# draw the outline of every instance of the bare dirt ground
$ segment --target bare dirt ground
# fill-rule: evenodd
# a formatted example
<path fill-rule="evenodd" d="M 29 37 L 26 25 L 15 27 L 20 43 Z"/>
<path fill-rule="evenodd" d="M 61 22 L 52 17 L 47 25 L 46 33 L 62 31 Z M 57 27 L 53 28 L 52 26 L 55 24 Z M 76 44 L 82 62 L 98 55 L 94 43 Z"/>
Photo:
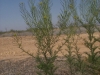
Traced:
<path fill-rule="evenodd" d="M 26 54 L 19 49 L 18 46 L 14 40 L 13 37 L 0 37 L 0 60 L 5 59 L 14 59 L 12 58 L 16 59 L 14 58 L 20 59 L 25 58 L 30 56 Z M 25 50 L 30 52 L 36 54 L 37 49 L 35 45 L 36 41 L 35 42 L 35 37 L 33 36 L 22 36 L 22 45 Z M 81 34 L 80 36 L 81 37 L 77 39 L 79 39 L 78 42 L 78 47 L 80 48 L 80 52 L 82 52 L 82 53 L 86 51 L 88 51 L 88 50 L 84 45 L 84 43 L 82 39 L 80 38 L 86 38 L 86 40 L 88 36 L 86 35 L 88 34 L 83 33 L 85 34 Z M 99 33 L 98 32 L 94 34 L 96 35 L 94 36 L 99 37 Z M 65 37 L 63 34 L 60 38 L 61 39 Z M 60 41 L 56 44 L 59 44 L 63 41 Z M 62 54 L 60 53 L 57 55 L 62 56 Z M 98 42 L 97 45 L 100 45 Z M 65 49 L 65 47 L 62 48 Z"/>
<path fill-rule="evenodd" d="M 6 37 L 8 36 L 4 37 L 2 37 L 4 36 L 0 37 L 0 75 L 19 75 L 17 74 L 24 75 L 35 75 L 34 72 L 35 74 L 35 69 L 33 67 L 35 64 L 32 65 L 33 62 L 34 64 L 34 60 L 32 60 L 32 58 L 28 55 L 23 52 L 19 49 L 17 44 L 15 42 L 13 38 L 14 37 L 9 36 L 11 37 Z M 35 45 L 36 41 L 34 36 L 22 36 L 22 45 L 25 50 L 31 52 L 29 53 L 34 53 L 35 56 L 37 49 Z M 86 38 L 87 40 L 87 36 L 88 37 L 86 33 L 84 33 L 79 36 L 81 37 L 77 39 L 80 39 L 78 40 L 78 44 L 77 44 L 80 49 L 81 54 L 82 53 L 88 51 L 89 51 L 84 45 L 84 43 L 82 39 Z M 58 63 L 58 64 L 56 65 L 61 66 L 63 67 L 59 69 L 58 72 L 62 72 L 62 71 L 64 67 L 64 66 L 61 65 L 63 64 L 65 64 L 61 61 L 57 60 L 56 62 Z M 100 33 L 96 32 L 94 36 L 99 37 Z M 66 36 L 63 35 L 59 38 L 62 39 Z M 63 55 L 59 52 L 58 56 L 62 56 Z M 60 41 L 56 44 L 58 45 L 63 41 Z M 100 45 L 100 43 L 96 43 L 96 45 Z M 56 75 L 61 75 L 61 73 L 59 74 Z M 67 52 L 62 51 L 65 53 Z M 59 63 L 58 62 L 59 61 L 60 62 L 62 63 Z M 65 49 L 65 47 L 62 48 Z M 63 73 L 62 75 L 65 75 Z M 19 72 L 20 71 L 22 72 Z M 64 73 L 64 70 L 63 72 Z"/>

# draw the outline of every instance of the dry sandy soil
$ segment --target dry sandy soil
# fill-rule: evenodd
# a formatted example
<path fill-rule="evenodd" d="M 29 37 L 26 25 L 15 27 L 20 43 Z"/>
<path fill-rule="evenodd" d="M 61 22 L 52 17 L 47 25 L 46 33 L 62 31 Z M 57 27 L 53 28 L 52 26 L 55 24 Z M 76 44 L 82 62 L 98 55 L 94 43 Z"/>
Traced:
<path fill-rule="evenodd" d="M 28 55 L 21 51 L 18 47 L 18 46 L 14 40 L 11 36 L 7 37 L 9 36 L 3 37 L 4 36 L 0 37 L 0 75 L 36 75 L 36 67 L 35 69 L 36 65 L 35 60 L 34 60 Z M 35 45 L 36 41 L 35 42 L 35 37 L 33 36 L 29 36 L 29 35 L 27 36 L 21 36 L 22 38 L 22 46 L 25 50 L 31 52 L 29 53 L 34 53 L 35 56 L 37 49 Z M 56 71 L 56 75 L 69 75 L 67 74 L 68 72 L 66 70 L 65 62 L 63 62 L 64 60 L 62 61 L 56 60 L 56 62 L 55 62 L 58 67 L 61 67 Z M 81 54 L 82 53 L 88 51 L 89 51 L 84 45 L 84 43 L 82 39 L 86 38 L 87 40 L 87 34 L 84 33 L 80 35 L 80 38 L 78 38 L 78 42 L 77 44 L 80 49 Z M 98 37 L 99 37 L 100 33 L 97 33 L 96 31 L 95 36 Z M 62 41 L 60 40 L 56 45 L 56 46 L 61 44 Z M 63 35 L 59 37 L 61 38 L 59 39 L 63 39 L 65 36 Z M 58 55 L 61 56 L 62 56 L 61 52 L 60 51 Z M 96 45 L 100 45 L 100 43 L 96 43 Z M 63 50 L 66 48 L 64 45 Z M 62 52 L 66 53 L 65 51 Z M 61 57 L 60 59 L 62 59 Z"/>
<path fill-rule="evenodd" d="M 18 46 L 12 37 L 0 37 L 0 60 L 5 59 L 16 59 L 14 58 L 20 59 L 29 57 L 30 56 L 26 54 L 19 49 Z M 25 50 L 30 52 L 36 54 L 37 49 L 35 45 L 36 41 L 35 42 L 35 37 L 33 36 L 22 36 L 22 43 L 23 47 Z M 88 51 L 88 50 L 84 45 L 84 43 L 82 39 L 80 38 L 86 38 L 87 40 L 87 34 L 84 33 L 79 36 L 81 37 L 77 39 L 79 39 L 78 44 L 79 49 L 80 47 L 80 52 L 82 53 L 86 51 Z M 96 32 L 95 35 L 97 37 L 99 37 L 100 34 Z M 61 39 L 65 37 L 63 34 L 60 38 Z M 58 45 L 63 41 L 60 41 L 56 44 Z M 62 54 L 60 53 L 57 55 L 62 56 Z M 97 45 L 100 45 L 98 42 Z M 65 47 L 62 48 L 65 49 Z"/>

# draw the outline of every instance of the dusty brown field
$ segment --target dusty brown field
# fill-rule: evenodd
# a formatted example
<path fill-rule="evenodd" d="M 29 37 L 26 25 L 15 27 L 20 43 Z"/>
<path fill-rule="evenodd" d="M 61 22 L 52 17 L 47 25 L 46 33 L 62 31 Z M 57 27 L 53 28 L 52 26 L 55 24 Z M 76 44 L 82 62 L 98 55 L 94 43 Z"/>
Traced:
<path fill-rule="evenodd" d="M 23 52 L 19 49 L 17 44 L 16 44 L 14 40 L 11 36 L 9 37 L 5 36 L 7 37 L 2 37 L 4 36 L 0 37 L 0 75 L 37 75 L 36 72 L 37 72 L 36 63 L 35 59 L 32 58 L 28 55 Z M 29 53 L 34 53 L 34 55 L 36 54 L 37 50 L 36 45 L 35 47 L 36 40 L 35 42 L 35 37 L 33 36 L 34 37 L 30 36 L 22 36 L 22 46 L 25 50 L 31 52 Z M 68 68 L 64 65 L 66 65 L 65 60 L 62 60 L 65 58 L 61 57 L 62 55 L 62 54 L 60 51 L 58 55 L 59 55 L 59 56 L 57 60 L 56 60 L 54 64 L 58 67 L 57 72 L 56 70 L 55 75 L 69 75 L 68 72 L 69 74 Z M 89 53 L 89 51 L 84 45 L 84 41 L 82 39 L 86 38 L 86 40 L 88 36 L 86 35 L 88 34 L 83 33 L 85 34 L 81 34 L 79 38 L 78 36 L 78 42 L 77 44 L 80 49 L 81 54 L 82 53 L 88 51 Z M 66 36 L 62 35 L 60 37 L 60 41 L 55 45 L 55 50 L 57 46 L 61 44 L 61 42 L 64 42 L 61 39 L 66 38 L 64 37 Z M 95 36 L 98 37 L 99 37 L 100 33 L 95 33 Z M 66 48 L 65 46 L 62 48 L 64 53 L 65 53 L 67 52 L 63 50 Z M 96 45 L 100 45 L 100 43 L 96 43 Z"/>
<path fill-rule="evenodd" d="M 21 59 L 29 57 L 30 56 L 26 54 L 19 49 L 17 45 L 14 41 L 12 37 L 0 37 L 0 60 L 7 59 L 16 59 L 14 58 L 19 59 Z M 35 42 L 35 37 L 29 36 L 22 36 L 22 44 L 24 49 L 30 52 L 34 52 L 32 53 L 36 54 L 37 49 L 35 45 L 36 41 Z M 85 47 L 83 44 L 84 43 L 82 39 L 80 38 L 86 38 L 87 40 L 87 34 L 83 33 L 85 34 L 81 34 L 78 42 L 78 47 L 80 48 L 80 52 L 82 53 L 86 51 L 90 51 L 86 48 Z M 95 36 L 98 37 L 99 37 L 99 33 L 95 33 Z M 63 35 L 59 38 L 61 39 L 66 36 Z M 62 56 L 62 54 L 60 53 L 57 55 Z M 59 44 L 63 41 L 58 42 L 60 43 L 56 43 Z M 100 43 L 97 43 L 97 45 L 100 45 Z M 65 47 L 62 48 L 65 49 Z"/>

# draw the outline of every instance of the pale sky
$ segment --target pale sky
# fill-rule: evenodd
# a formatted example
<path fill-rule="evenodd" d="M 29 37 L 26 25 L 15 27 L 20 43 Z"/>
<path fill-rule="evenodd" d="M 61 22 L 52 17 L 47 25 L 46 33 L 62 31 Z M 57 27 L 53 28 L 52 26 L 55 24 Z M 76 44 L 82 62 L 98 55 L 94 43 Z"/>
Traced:
<path fill-rule="evenodd" d="M 24 20 L 21 15 L 19 5 L 21 2 L 25 3 L 27 9 L 28 7 L 28 0 L 0 0 L 0 31 L 9 30 L 13 29 L 16 30 L 22 30 L 28 28 L 27 25 L 26 25 Z M 61 7 L 60 0 L 52 0 L 53 6 L 51 8 L 52 18 L 53 24 L 56 24 L 58 19 L 57 20 L 57 16 L 60 14 L 61 10 Z"/>

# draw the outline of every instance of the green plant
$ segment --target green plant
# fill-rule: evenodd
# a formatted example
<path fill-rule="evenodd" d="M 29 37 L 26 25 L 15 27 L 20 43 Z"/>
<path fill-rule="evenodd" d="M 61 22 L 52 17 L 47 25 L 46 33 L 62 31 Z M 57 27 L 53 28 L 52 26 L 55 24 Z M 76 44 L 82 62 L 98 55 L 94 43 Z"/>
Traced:
<path fill-rule="evenodd" d="M 76 75 L 78 71 L 82 73 L 82 75 L 83 75 L 84 71 L 84 64 L 82 58 L 79 53 L 79 47 L 78 49 L 77 44 L 78 40 L 76 39 L 75 38 L 75 37 L 79 38 L 79 34 L 77 34 L 77 30 L 79 30 L 78 22 L 77 17 L 78 19 L 77 9 L 75 0 L 62 0 L 61 4 L 62 2 L 62 8 L 63 8 L 61 13 L 59 17 L 59 27 L 61 31 L 66 37 L 67 38 L 64 38 L 66 49 L 65 49 L 67 53 L 67 54 L 64 55 L 66 59 L 66 63 L 67 63 L 66 65 L 69 69 L 69 75 Z"/>
<path fill-rule="evenodd" d="M 32 32 L 35 36 L 36 40 L 37 41 L 36 46 L 38 49 L 37 54 L 36 56 L 32 55 L 24 50 L 21 46 L 18 47 L 22 49 L 22 50 L 30 55 L 36 59 L 38 71 L 37 74 L 40 75 L 54 75 L 57 68 L 54 64 L 55 61 L 57 57 L 58 52 L 61 50 L 61 46 L 58 46 L 58 47 L 55 51 L 54 47 L 57 42 L 59 38 L 59 35 L 54 36 L 54 30 L 53 25 L 51 20 L 52 18 L 50 11 L 51 3 L 52 5 L 51 0 L 41 0 L 38 5 L 37 7 L 35 4 L 35 0 L 34 2 L 31 0 L 29 0 L 29 3 L 30 13 L 27 11 L 23 3 L 20 4 L 20 8 L 21 10 L 22 16 L 26 22 L 26 24 L 30 27 Z"/>
<path fill-rule="evenodd" d="M 66 43 L 67 49 L 65 50 L 69 53 L 67 55 L 66 53 L 67 63 L 68 61 L 70 66 L 71 65 L 70 67 L 69 65 L 70 70 L 70 74 L 73 75 L 75 75 L 74 69 L 75 70 L 77 66 L 78 71 L 77 69 L 77 71 L 81 72 L 82 75 L 91 73 L 94 74 L 99 74 L 94 70 L 97 70 L 100 62 L 99 63 L 100 58 L 99 51 L 98 52 L 99 46 L 94 45 L 97 41 L 98 43 L 100 38 L 96 38 L 94 35 L 96 31 L 95 32 L 96 28 L 99 32 L 100 30 L 96 25 L 98 20 L 99 21 L 100 20 L 96 18 L 98 17 L 99 19 L 99 14 L 98 9 L 99 5 L 97 4 L 98 2 L 98 0 L 92 0 L 94 1 L 88 0 L 89 1 L 85 0 L 81 0 L 80 3 L 81 6 L 80 10 L 80 14 L 78 14 L 76 5 L 75 0 L 64 0 L 62 1 L 62 5 L 63 9 L 62 12 L 59 17 L 59 21 L 60 25 L 59 25 L 61 30 L 66 36 L 67 38 L 64 39 L 67 44 Z M 76 40 L 74 39 L 76 34 L 77 34 L 76 32 L 79 27 L 78 28 L 78 24 L 82 24 L 80 25 L 85 29 L 87 34 L 88 34 L 88 39 L 84 39 L 84 45 L 90 50 L 90 54 L 89 52 L 85 52 L 85 53 L 88 57 L 87 58 L 87 63 L 85 58 L 85 61 L 81 59 L 83 58 L 81 54 L 80 56 L 79 49 L 76 44 L 78 43 L 74 41 Z M 85 70 L 88 68 L 88 71 Z M 73 24 L 72 22 L 73 19 Z M 81 17 L 80 15 L 81 13 Z M 75 57 L 76 55 L 76 59 Z"/>
<path fill-rule="evenodd" d="M 55 75 L 55 70 L 56 72 L 57 68 L 54 64 L 54 63 L 58 56 L 57 57 L 58 52 L 60 52 L 61 51 L 63 55 L 62 48 L 64 46 L 67 48 L 65 49 L 66 53 L 64 55 L 66 59 L 66 65 L 68 68 L 68 74 L 71 75 L 95 75 L 99 74 L 100 64 L 100 47 L 95 44 L 95 43 L 99 42 L 100 44 L 100 37 L 96 38 L 94 35 L 97 30 L 100 34 L 100 28 L 97 27 L 97 22 L 100 23 L 99 3 L 100 1 L 98 0 L 80 0 L 80 7 L 82 8 L 77 9 L 77 5 L 76 0 L 61 0 L 62 8 L 61 12 L 58 18 L 59 18 L 58 24 L 59 22 L 59 26 L 60 32 L 59 30 L 58 34 L 54 35 L 54 27 L 52 23 L 52 16 L 50 12 L 51 6 L 52 5 L 51 0 L 40 0 L 39 4 L 36 7 L 35 2 L 35 0 L 29 0 L 29 4 L 30 12 L 26 10 L 24 3 L 21 3 L 20 6 L 21 12 L 24 19 L 26 23 L 30 28 L 29 30 L 35 35 L 36 43 L 36 47 L 38 48 L 36 56 L 34 56 L 34 54 L 27 52 L 22 46 L 22 42 L 21 40 L 22 38 L 16 34 L 15 33 L 15 38 L 14 38 L 18 45 L 21 50 L 31 56 L 34 57 L 37 63 L 38 72 L 36 73 L 39 75 Z M 91 52 L 85 52 L 86 56 L 85 58 L 80 54 L 80 50 L 77 45 L 78 39 L 80 34 L 76 31 L 81 29 L 79 28 L 81 27 L 85 29 L 87 34 L 88 34 L 88 39 L 84 39 L 84 43 L 85 47 Z M 62 33 L 65 37 L 64 36 L 63 41 L 55 50 L 55 47 L 54 47 L 60 39 L 59 38 Z"/>
<path fill-rule="evenodd" d="M 97 66 L 99 66 L 100 64 L 98 63 L 100 63 L 99 59 L 100 61 L 100 57 L 99 52 L 98 50 L 99 46 L 96 46 L 95 43 L 99 41 L 100 38 L 96 38 L 94 35 L 96 31 L 95 30 L 97 27 L 96 23 L 97 24 L 96 20 L 97 22 L 96 16 L 97 18 L 97 14 L 99 17 L 98 13 L 100 13 L 95 10 L 99 9 L 95 6 L 98 6 L 97 2 L 99 1 L 97 0 L 87 0 L 89 1 L 85 0 L 81 0 L 81 11 L 82 19 L 84 20 L 80 20 L 80 24 L 81 23 L 83 28 L 85 29 L 87 34 L 88 34 L 88 39 L 84 39 L 84 43 L 85 41 L 84 45 L 91 51 L 89 52 L 85 52 L 85 53 L 87 56 L 87 61 L 88 65 L 87 65 L 89 69 L 88 71 L 91 71 L 88 73 L 94 74 L 92 75 L 96 74 L 97 75 L 98 74 L 97 70 Z"/>

